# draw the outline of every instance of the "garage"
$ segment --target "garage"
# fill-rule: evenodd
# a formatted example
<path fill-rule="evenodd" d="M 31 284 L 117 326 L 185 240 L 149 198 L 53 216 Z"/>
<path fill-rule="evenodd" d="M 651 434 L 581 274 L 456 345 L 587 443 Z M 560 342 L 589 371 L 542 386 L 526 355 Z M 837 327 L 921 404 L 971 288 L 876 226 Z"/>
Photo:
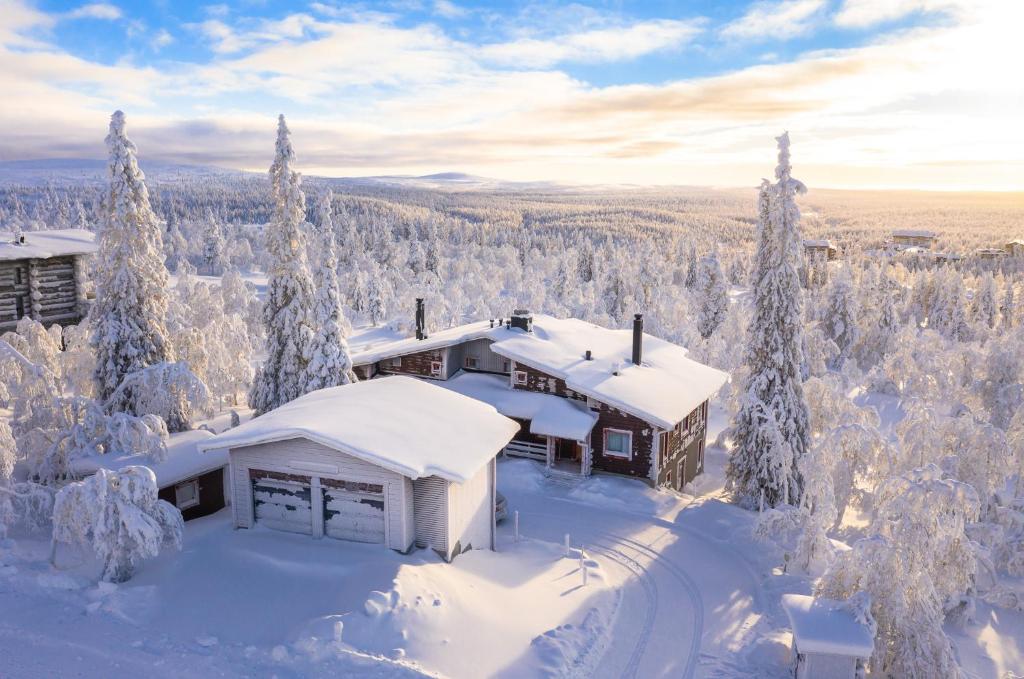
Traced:
<path fill-rule="evenodd" d="M 384 544 L 385 540 L 385 503 L 384 486 L 379 484 L 323 478 L 321 481 L 323 497 L 324 534 L 329 537 L 359 542 Z"/>
<path fill-rule="evenodd" d="M 260 524 L 273 529 L 312 535 L 312 494 L 310 477 L 250 468 L 249 475 L 251 479 L 255 521 Z"/>
<path fill-rule="evenodd" d="M 419 543 L 448 560 L 469 549 L 494 548 L 495 458 L 519 427 L 485 403 L 412 378 L 388 377 L 313 392 L 203 442 L 202 451 L 228 450 L 234 525 L 238 528 L 264 527 L 338 541 L 377 544 L 405 553 Z"/>

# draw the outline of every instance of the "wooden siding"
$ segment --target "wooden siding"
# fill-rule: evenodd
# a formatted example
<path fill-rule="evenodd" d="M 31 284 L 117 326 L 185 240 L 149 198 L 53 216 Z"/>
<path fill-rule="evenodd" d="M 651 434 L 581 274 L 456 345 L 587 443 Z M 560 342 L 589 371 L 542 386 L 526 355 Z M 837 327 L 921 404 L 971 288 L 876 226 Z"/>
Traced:
<path fill-rule="evenodd" d="M 496 462 L 492 459 L 463 484 L 449 483 L 448 492 L 449 517 L 448 528 L 449 559 L 468 549 L 491 549 L 491 533 L 494 516 L 494 498 L 491 485 Z"/>
<path fill-rule="evenodd" d="M 0 262 L 0 330 L 13 328 L 21 317 L 29 316 L 45 325 L 77 323 L 81 320 L 83 311 L 81 269 L 73 255 L 43 259 L 31 259 Z"/>
<path fill-rule="evenodd" d="M 193 478 L 165 487 L 159 491 L 159 498 L 177 506 L 175 486 L 192 481 L 198 481 L 199 499 L 199 504 L 180 511 L 184 520 L 187 521 L 214 513 L 225 507 L 225 478 L 226 468 L 221 468 Z"/>
<path fill-rule="evenodd" d="M 401 365 L 393 368 L 390 364 L 391 359 L 384 359 L 375 364 L 377 372 L 381 374 L 394 374 L 409 375 L 429 379 L 444 379 L 444 367 L 445 349 L 436 349 L 400 356 Z M 442 363 L 442 369 L 439 376 L 433 376 L 432 364 L 436 362 Z"/>
<path fill-rule="evenodd" d="M 542 393 L 551 394 L 576 400 L 586 401 L 587 397 L 568 388 L 564 380 L 519 362 L 513 362 L 511 367 L 513 374 L 518 371 L 526 372 L 527 384 L 519 384 L 512 380 L 514 388 Z"/>
<path fill-rule="evenodd" d="M 661 439 L 664 443 L 667 439 L 667 451 L 662 451 L 659 445 L 657 485 L 669 485 L 677 489 L 690 482 L 702 471 L 701 467 L 702 449 L 705 444 L 707 417 L 709 402 L 706 401 L 691 413 L 682 423 L 672 430 L 665 432 Z M 685 475 L 680 479 L 678 472 L 678 465 L 685 455 Z M 669 474 L 671 470 L 671 484 L 669 484 Z"/>
<path fill-rule="evenodd" d="M 449 347 L 447 371 L 449 378 L 460 370 L 501 374 L 510 374 L 511 360 L 493 353 L 490 348 L 494 340 L 483 338 L 466 342 Z M 474 359 L 471 366 L 467 364 L 467 358 Z"/>
<path fill-rule="evenodd" d="M 415 526 L 416 530 L 415 542 L 419 548 L 432 548 L 446 558 L 448 554 L 448 481 L 438 476 L 430 476 L 413 480 Z"/>
<path fill-rule="evenodd" d="M 414 532 L 412 517 L 413 491 L 411 480 L 399 474 L 306 439 L 297 438 L 287 440 L 231 449 L 232 489 L 236 526 L 240 528 L 251 528 L 254 522 L 252 493 L 249 472 L 253 469 L 310 477 L 315 481 L 330 479 L 378 484 L 384 486 L 386 544 L 393 549 L 405 551 L 413 544 Z"/>

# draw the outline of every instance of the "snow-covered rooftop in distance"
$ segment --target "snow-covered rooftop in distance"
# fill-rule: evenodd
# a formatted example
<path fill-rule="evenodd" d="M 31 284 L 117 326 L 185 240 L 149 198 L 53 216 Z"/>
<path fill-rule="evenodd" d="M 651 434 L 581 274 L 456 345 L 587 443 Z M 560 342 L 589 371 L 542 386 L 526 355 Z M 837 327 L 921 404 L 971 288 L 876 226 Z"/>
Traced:
<path fill-rule="evenodd" d="M 873 639 L 868 628 L 858 622 L 843 602 L 797 594 L 785 594 L 782 598 L 782 604 L 790 621 L 796 645 L 800 652 L 821 653 L 864 658 L 869 658 L 873 651 Z"/>
<path fill-rule="evenodd" d="M 820 247 L 829 248 L 833 247 L 831 241 L 824 239 L 805 239 L 802 244 L 806 247 Z"/>
<path fill-rule="evenodd" d="M 25 238 L 25 244 L 15 244 L 14 235 L 11 231 L 0 231 L 0 261 L 27 259 L 40 259 L 60 256 L 90 254 L 97 251 L 98 246 L 95 242 L 95 233 L 80 229 L 64 229 L 60 230 L 27 231 L 21 233 Z"/>
<path fill-rule="evenodd" d="M 240 447 L 297 438 L 305 438 L 415 479 L 435 475 L 457 482 L 464 482 L 501 450 L 519 429 L 515 422 L 499 414 L 491 405 L 410 377 L 394 376 L 315 391 L 202 443 L 199 448 L 204 451 Z"/>
<path fill-rule="evenodd" d="M 127 466 L 135 465 L 149 467 L 155 473 L 158 487 L 162 488 L 228 465 L 227 450 L 222 450 L 212 454 L 200 454 L 197 445 L 213 438 L 214 434 L 206 430 L 191 430 L 170 435 L 167 446 L 167 459 L 160 463 L 154 463 L 148 454 L 100 455 L 77 458 L 70 463 L 72 473 L 77 476 L 91 475 L 101 468 L 116 471 Z"/>
<path fill-rule="evenodd" d="M 926 230 L 899 229 L 893 231 L 893 237 L 907 237 L 930 238 L 936 238 L 936 234 L 934 232 Z"/>
<path fill-rule="evenodd" d="M 463 373 L 449 380 L 436 383 L 437 385 L 492 405 L 502 414 L 510 417 L 530 420 L 530 433 L 580 441 L 585 440 L 597 422 L 597 414 L 592 412 L 583 403 L 549 394 L 513 389 L 507 377 L 480 373 Z"/>
<path fill-rule="evenodd" d="M 631 364 L 632 330 L 606 328 L 577 319 L 560 319 L 540 314 L 533 314 L 533 332 L 528 333 L 518 329 L 495 328 L 488 336 L 495 340 L 490 349 L 496 353 L 563 379 L 569 388 L 663 428 L 670 429 L 719 390 L 729 379 L 729 375 L 688 358 L 685 348 L 647 334 L 643 335 L 641 366 Z M 584 355 L 587 350 L 592 351 L 592 360 L 585 360 Z"/>
<path fill-rule="evenodd" d="M 481 321 L 430 333 L 426 339 L 418 340 L 414 337 L 395 340 L 387 340 L 365 343 L 361 343 L 356 340 L 351 340 L 352 358 L 354 365 L 363 365 L 377 362 L 383 359 L 446 347 L 487 336 L 492 329 L 491 321 Z"/>

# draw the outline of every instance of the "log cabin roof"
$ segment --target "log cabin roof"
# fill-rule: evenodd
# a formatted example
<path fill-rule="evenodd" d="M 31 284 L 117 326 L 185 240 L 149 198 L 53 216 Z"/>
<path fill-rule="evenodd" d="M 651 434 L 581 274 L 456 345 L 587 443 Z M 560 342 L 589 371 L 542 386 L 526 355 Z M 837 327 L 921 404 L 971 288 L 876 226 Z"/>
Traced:
<path fill-rule="evenodd" d="M 467 481 L 505 446 L 519 429 L 519 425 L 498 413 L 491 405 L 410 377 L 392 376 L 312 392 L 201 443 L 198 447 L 204 451 L 238 448 L 284 440 L 304 438 L 414 479 L 435 475 L 459 483 Z"/>
<path fill-rule="evenodd" d="M 42 259 L 62 256 L 92 254 L 98 250 L 98 246 L 95 242 L 95 233 L 80 229 L 63 229 L 59 230 L 30 231 L 21 233 L 26 240 L 23 244 L 15 243 L 13 233 L 8 231 L 0 231 L 0 261 L 6 261 L 26 259 Z"/>
<path fill-rule="evenodd" d="M 227 451 L 218 451 L 212 454 L 201 454 L 197 447 L 199 443 L 212 439 L 214 435 L 206 430 L 199 429 L 171 434 L 167 443 L 167 458 L 162 462 L 154 462 L 148 454 L 124 454 L 112 453 L 82 457 L 72 460 L 70 464 L 71 472 L 77 476 L 85 476 L 93 474 L 100 468 L 116 471 L 128 466 L 136 465 L 147 466 L 154 472 L 158 487 L 161 489 L 228 465 Z"/>
<path fill-rule="evenodd" d="M 800 653 L 820 653 L 868 659 L 873 653 L 874 641 L 870 630 L 856 620 L 852 612 L 843 602 L 797 594 L 785 594 L 782 598 L 782 604 L 790 621 L 796 646 Z"/>

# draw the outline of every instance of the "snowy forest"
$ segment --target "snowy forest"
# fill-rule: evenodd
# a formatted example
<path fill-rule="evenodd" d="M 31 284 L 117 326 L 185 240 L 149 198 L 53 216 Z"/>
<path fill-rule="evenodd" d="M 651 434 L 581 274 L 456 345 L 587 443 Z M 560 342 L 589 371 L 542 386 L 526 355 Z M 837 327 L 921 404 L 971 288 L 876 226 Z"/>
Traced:
<path fill-rule="evenodd" d="M 111 171 L 103 182 L 61 180 L 0 186 L 0 228 L 15 234 L 74 227 L 96 232 L 100 249 L 87 276 L 95 296 L 88 318 L 77 326 L 47 328 L 27 317 L 0 340 L 0 538 L 24 530 L 90 546 L 104 563 L 104 580 L 129 580 L 145 558 L 182 543 L 182 516 L 156 496 L 156 481 L 144 466 L 73 481 L 68 465 L 77 458 L 131 450 L 162 459 L 169 437 L 219 413 L 262 413 L 310 391 L 355 380 L 348 343 L 374 328 L 411 336 L 416 298 L 424 298 L 428 331 L 508 315 L 514 307 L 626 329 L 635 313 L 644 314 L 646 332 L 687 347 L 693 358 L 732 375 L 714 401 L 725 423 L 713 445 L 727 457 L 721 482 L 730 501 L 756 515 L 753 537 L 783 547 L 782 569 L 810 580 L 816 594 L 851 601 L 876 632 L 869 677 L 961 677 L 949 630 L 972 621 L 977 605 L 1024 612 L 1024 300 L 1024 257 L 985 258 L 976 253 L 1024 236 L 1024 206 L 1002 195 L 819 191 L 798 182 L 800 139 L 779 138 L 779 158 L 764 158 L 766 180 L 751 176 L 750 190 L 556 186 L 496 190 L 442 189 L 300 176 L 302 149 L 293 149 L 283 116 L 275 149 L 268 134 L 268 175 L 226 172 L 216 177 L 145 175 L 145 151 L 131 144 L 123 115 L 115 114 L 107 140 Z M 896 229 L 930 230 L 938 236 L 931 253 L 895 251 L 889 244 Z M 834 262 L 804 256 L 803 239 L 829 239 L 838 251 Z M 693 493 L 711 491 L 715 479 L 698 478 Z"/>

